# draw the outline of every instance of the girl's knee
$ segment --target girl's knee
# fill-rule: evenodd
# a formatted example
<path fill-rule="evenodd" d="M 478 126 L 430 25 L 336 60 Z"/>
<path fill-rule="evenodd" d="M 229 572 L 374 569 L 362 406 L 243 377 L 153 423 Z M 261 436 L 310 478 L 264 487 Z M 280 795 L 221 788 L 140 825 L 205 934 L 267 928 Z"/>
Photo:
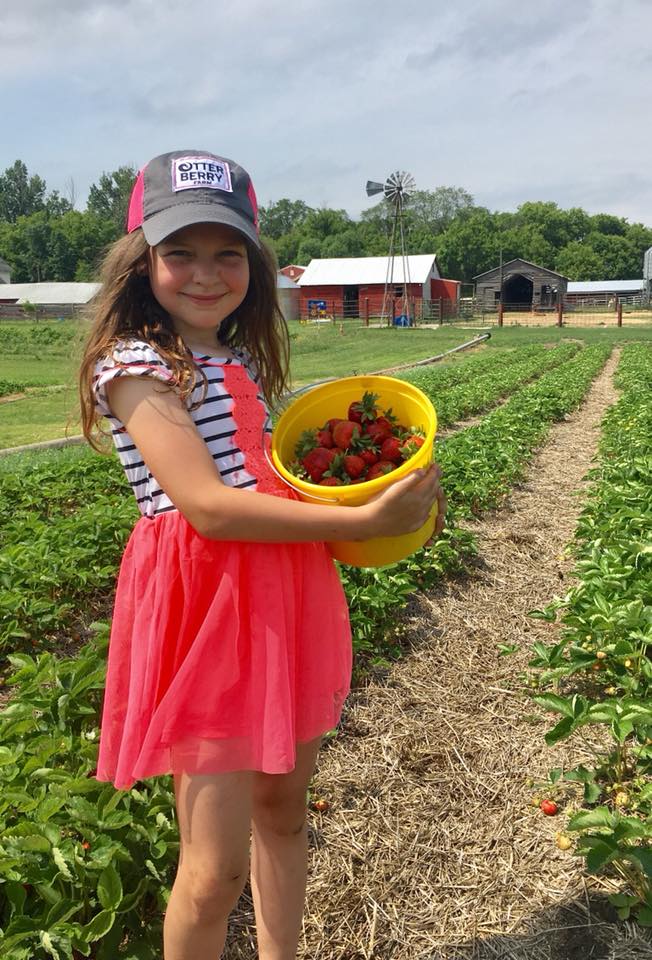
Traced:
<path fill-rule="evenodd" d="M 227 917 L 235 906 L 245 886 L 248 875 L 248 865 L 220 868 L 193 868 L 185 864 L 179 868 L 175 884 L 194 922 L 201 923 L 211 923 Z"/>
<path fill-rule="evenodd" d="M 302 834 L 306 824 L 306 795 L 305 790 L 301 790 L 298 795 L 289 795 L 283 791 L 268 790 L 260 790 L 254 797 L 252 816 L 253 823 L 257 829 L 283 836 L 290 836 Z"/>

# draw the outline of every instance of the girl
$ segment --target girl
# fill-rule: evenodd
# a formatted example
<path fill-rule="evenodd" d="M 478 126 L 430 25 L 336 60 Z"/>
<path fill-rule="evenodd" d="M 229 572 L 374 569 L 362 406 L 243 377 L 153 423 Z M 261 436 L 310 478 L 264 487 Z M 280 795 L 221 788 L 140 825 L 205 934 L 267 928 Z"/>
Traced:
<path fill-rule="evenodd" d="M 109 251 L 79 378 L 85 436 L 98 448 L 95 427 L 102 416 L 108 420 L 115 445 L 142 514 L 126 547 L 118 580 L 110 646 L 97 777 L 125 790 L 139 779 L 172 772 L 181 842 L 179 864 L 164 923 L 165 960 L 213 960 L 223 950 L 228 918 L 248 877 L 251 842 L 251 876 L 260 960 L 295 958 L 302 920 L 307 868 L 306 796 L 322 735 L 337 725 L 351 678 L 351 642 L 345 596 L 324 541 L 398 535 L 419 528 L 438 497 L 440 532 L 445 508 L 437 467 L 416 471 L 367 505 L 354 508 L 305 504 L 271 471 L 263 451 L 268 418 L 265 402 L 280 398 L 288 373 L 288 334 L 276 301 L 276 266 L 258 236 L 256 198 L 248 174 L 238 164 L 202 151 L 179 151 L 156 157 L 138 175 L 130 201 L 126 234 Z"/>

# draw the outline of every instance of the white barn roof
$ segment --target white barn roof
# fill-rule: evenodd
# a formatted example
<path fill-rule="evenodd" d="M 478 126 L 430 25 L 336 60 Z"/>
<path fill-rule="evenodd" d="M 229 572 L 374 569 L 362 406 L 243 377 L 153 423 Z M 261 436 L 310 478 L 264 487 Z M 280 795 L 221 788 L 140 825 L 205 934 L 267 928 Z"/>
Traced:
<path fill-rule="evenodd" d="M 615 293 L 638 292 L 645 288 L 645 280 L 626 280 L 575 282 L 568 282 L 567 287 L 567 293 L 572 294 L 594 294 L 614 292 Z"/>
<path fill-rule="evenodd" d="M 345 258 L 313 259 L 297 282 L 299 286 L 336 285 L 385 284 L 389 257 L 367 257 L 365 258 Z M 409 282 L 424 284 L 430 275 L 439 278 L 435 253 L 424 255 L 411 255 L 407 258 L 408 262 Z M 404 283 L 408 279 L 403 276 L 403 260 L 398 256 L 394 259 L 392 283 Z"/>
<path fill-rule="evenodd" d="M 101 287 L 100 283 L 53 282 L 47 283 L 1 284 L 0 289 L 0 300 L 10 300 L 22 305 L 25 301 L 41 305 L 78 304 L 87 303 Z"/>

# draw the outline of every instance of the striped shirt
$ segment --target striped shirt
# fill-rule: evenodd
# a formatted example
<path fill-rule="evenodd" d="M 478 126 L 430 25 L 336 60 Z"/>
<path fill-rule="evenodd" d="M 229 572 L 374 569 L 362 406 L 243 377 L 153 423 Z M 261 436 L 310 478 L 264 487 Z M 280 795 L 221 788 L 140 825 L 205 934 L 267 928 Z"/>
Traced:
<path fill-rule="evenodd" d="M 115 447 L 141 512 L 144 516 L 152 517 L 176 508 L 147 467 L 139 451 L 124 425 L 111 411 L 106 391 L 106 384 L 118 376 L 145 376 L 172 383 L 173 375 L 168 365 L 153 347 L 144 341 L 121 341 L 109 356 L 96 363 L 93 385 L 98 413 L 108 419 Z M 250 357 L 243 351 L 234 351 L 234 358 L 217 358 L 192 352 L 196 366 L 205 373 L 207 381 L 206 395 L 200 405 L 189 411 L 197 429 L 206 444 L 225 483 L 234 487 L 256 489 L 257 479 L 244 468 L 245 456 L 235 443 L 236 425 L 232 415 L 234 405 L 232 396 L 225 389 L 223 367 L 232 364 L 243 366 L 254 383 L 258 383 L 259 376 Z M 200 401 L 203 391 L 203 379 L 199 373 L 189 402 L 194 403 Z M 271 422 L 268 418 L 264 432 L 271 433 Z M 260 391 L 257 399 L 265 403 Z"/>

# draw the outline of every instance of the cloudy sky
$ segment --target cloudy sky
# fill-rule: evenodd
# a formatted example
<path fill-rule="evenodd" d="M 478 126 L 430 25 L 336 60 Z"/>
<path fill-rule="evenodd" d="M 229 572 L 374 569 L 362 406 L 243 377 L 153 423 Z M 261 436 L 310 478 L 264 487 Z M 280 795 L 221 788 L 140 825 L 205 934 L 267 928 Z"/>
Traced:
<path fill-rule="evenodd" d="M 121 165 L 141 166 L 154 155 L 171 149 L 200 148 L 237 160 L 251 172 L 261 204 L 285 197 L 347 210 L 354 217 L 371 204 L 363 190 L 367 179 L 382 180 L 396 168 L 411 171 L 420 189 L 460 185 L 491 210 L 512 210 L 526 200 L 551 200 L 563 207 L 580 206 L 591 212 L 610 212 L 652 226 L 652 0 L 321 0 L 229 0 L 22 0 L 16 3 L 0 2 L 1 171 L 19 158 L 65 196 L 74 184 L 77 206 L 83 209 L 90 184 Z"/>

